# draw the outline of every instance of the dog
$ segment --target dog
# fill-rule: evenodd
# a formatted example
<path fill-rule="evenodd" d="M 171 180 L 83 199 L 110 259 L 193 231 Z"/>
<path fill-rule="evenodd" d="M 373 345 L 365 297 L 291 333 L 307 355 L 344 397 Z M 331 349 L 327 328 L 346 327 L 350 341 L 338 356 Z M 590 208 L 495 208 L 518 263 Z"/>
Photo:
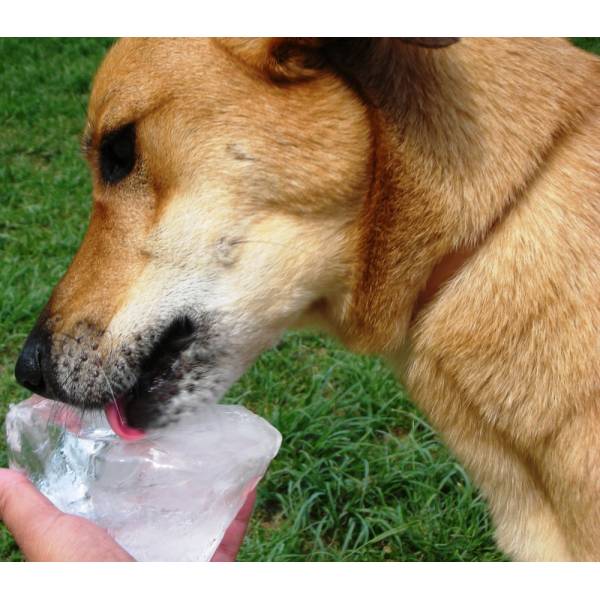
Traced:
<path fill-rule="evenodd" d="M 382 355 L 392 364 L 417 404 L 466 468 L 489 502 L 500 549 L 516 560 L 600 560 L 600 175 L 600 60 L 560 39 L 344 38 L 121 39 L 108 53 L 94 80 L 82 145 L 93 177 L 93 209 L 85 239 L 26 341 L 16 367 L 17 381 L 35 392 L 77 406 L 105 409 L 114 430 L 125 438 L 187 416 L 199 402 L 215 403 L 255 360 L 289 328 L 315 327 L 335 336 L 354 351 Z"/>

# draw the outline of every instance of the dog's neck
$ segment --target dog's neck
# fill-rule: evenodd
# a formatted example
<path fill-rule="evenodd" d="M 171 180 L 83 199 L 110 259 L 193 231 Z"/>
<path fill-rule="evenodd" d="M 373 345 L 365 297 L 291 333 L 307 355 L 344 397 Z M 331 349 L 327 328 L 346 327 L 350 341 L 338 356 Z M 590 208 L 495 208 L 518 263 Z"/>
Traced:
<path fill-rule="evenodd" d="M 364 351 L 392 352 L 401 347 L 414 317 L 415 306 L 432 296 L 489 237 L 493 227 L 528 188 L 548 156 L 573 127 L 592 100 L 585 97 L 590 70 L 586 67 L 578 50 L 569 48 L 561 39 L 543 46 L 527 40 L 469 40 L 442 51 L 413 48 L 394 40 L 365 42 L 374 45 L 368 52 L 340 53 L 341 69 L 350 72 L 348 64 L 353 62 L 349 78 L 370 107 L 373 136 L 372 185 L 361 217 L 359 239 L 361 263 L 357 270 L 345 338 Z"/>

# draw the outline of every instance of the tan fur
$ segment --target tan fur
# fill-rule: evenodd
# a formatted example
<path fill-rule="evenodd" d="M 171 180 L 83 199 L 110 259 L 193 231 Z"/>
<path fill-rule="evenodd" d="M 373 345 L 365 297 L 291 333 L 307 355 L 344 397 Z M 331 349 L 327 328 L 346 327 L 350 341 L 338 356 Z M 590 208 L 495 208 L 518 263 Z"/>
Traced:
<path fill-rule="evenodd" d="M 517 560 L 600 560 L 600 377 L 598 373 L 600 312 L 600 61 L 558 39 L 466 39 L 445 49 L 426 49 L 395 40 L 366 41 L 224 40 L 124 40 L 111 51 L 96 79 L 90 105 L 87 135 L 93 173 L 101 134 L 135 120 L 143 162 L 129 181 L 108 190 L 95 174 L 93 218 L 83 245 L 49 305 L 49 315 L 62 317 L 54 331 L 70 334 L 79 322 L 93 322 L 99 331 L 129 337 L 131 325 L 157 303 L 169 279 L 209 273 L 215 287 L 205 301 L 228 315 L 240 337 L 302 325 L 317 325 L 340 337 L 352 349 L 385 355 L 396 367 L 414 399 L 466 467 L 490 503 L 500 547 Z M 435 267 L 454 251 L 463 256 L 425 305 L 416 304 Z M 267 343 L 255 341 L 257 352 Z"/>

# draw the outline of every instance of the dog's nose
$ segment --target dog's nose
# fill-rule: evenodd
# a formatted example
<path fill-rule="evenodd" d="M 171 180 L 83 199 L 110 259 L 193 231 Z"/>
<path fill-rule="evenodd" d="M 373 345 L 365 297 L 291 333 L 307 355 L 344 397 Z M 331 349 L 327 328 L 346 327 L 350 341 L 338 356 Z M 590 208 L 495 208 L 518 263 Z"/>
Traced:
<path fill-rule="evenodd" d="M 33 392 L 44 396 L 46 392 L 46 386 L 43 374 L 42 367 L 45 356 L 47 343 L 47 337 L 42 330 L 37 327 L 29 334 L 15 366 L 15 377 L 20 384 Z"/>

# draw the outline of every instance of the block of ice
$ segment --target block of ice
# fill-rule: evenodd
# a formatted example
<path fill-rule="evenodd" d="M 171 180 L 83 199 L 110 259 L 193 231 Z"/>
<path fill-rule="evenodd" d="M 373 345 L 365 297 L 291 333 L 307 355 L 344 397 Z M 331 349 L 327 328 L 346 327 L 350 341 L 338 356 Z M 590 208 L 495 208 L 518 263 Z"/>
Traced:
<path fill-rule="evenodd" d="M 85 517 L 103 527 L 137 560 L 192 561 L 210 560 L 227 528 L 280 448 L 281 434 L 266 421 L 241 406 L 218 405 L 202 407 L 194 416 L 135 441 L 125 441 L 113 433 L 103 413 L 84 413 L 41 397 L 34 397 L 10 408 L 6 421 L 10 467 L 24 471 L 39 490 L 64 512 Z"/>

